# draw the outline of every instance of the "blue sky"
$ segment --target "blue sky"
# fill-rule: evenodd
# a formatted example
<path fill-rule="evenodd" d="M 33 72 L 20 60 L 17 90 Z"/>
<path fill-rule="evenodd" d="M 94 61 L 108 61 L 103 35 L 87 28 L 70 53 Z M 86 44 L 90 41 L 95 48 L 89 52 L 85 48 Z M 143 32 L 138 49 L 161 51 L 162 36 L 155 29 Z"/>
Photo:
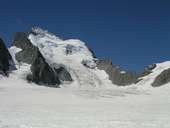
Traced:
<path fill-rule="evenodd" d="M 4 39 L 7 45 L 9 46 L 12 40 L 14 33 L 20 31 L 29 31 L 30 27 L 35 26 L 39 26 L 43 28 L 47 29 L 51 32 L 55 33 L 59 36 L 65 39 L 72 38 L 77 38 L 87 43 L 87 45 L 91 47 L 99 58 L 108 58 L 112 59 L 113 63 L 116 64 L 125 69 L 134 70 L 139 71 L 145 66 L 149 64 L 163 61 L 170 60 L 170 1 L 166 0 L 1 0 L 0 9 L 0 37 Z"/>

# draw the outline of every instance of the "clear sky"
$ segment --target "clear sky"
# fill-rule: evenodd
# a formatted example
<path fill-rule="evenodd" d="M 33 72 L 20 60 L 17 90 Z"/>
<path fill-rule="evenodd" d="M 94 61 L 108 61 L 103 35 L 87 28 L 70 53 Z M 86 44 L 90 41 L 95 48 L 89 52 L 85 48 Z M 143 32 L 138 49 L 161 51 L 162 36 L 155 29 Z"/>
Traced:
<path fill-rule="evenodd" d="M 22 31 L 27 31 L 33 26 L 39 26 L 43 28 L 47 29 L 51 32 L 55 33 L 59 36 L 65 39 L 72 38 L 77 38 L 87 43 L 93 50 L 98 58 L 108 58 L 112 59 L 113 63 L 118 65 L 126 69 L 139 71 L 145 66 L 149 64 L 163 61 L 170 60 L 170 0 L 0 0 L 0 37 L 4 39 L 7 45 L 9 46 L 12 40 L 12 37 L 15 32 Z"/>

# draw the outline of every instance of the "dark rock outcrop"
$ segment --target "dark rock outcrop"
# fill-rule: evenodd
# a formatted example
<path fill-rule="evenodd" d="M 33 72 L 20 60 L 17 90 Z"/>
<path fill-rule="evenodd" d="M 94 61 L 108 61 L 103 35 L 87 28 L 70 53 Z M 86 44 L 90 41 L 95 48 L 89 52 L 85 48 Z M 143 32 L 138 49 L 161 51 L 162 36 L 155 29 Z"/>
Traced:
<path fill-rule="evenodd" d="M 111 60 L 98 60 L 96 61 L 97 67 L 101 70 L 105 70 L 106 72 L 109 76 L 109 78 L 112 82 L 114 84 L 122 86 L 129 85 L 136 82 L 136 81 L 138 77 L 135 73 L 129 72 L 125 72 L 120 70 L 118 66 L 115 66 L 113 65 Z"/>
<path fill-rule="evenodd" d="M 60 82 L 69 82 L 73 81 L 71 76 L 69 72 L 62 66 L 58 66 L 60 67 L 56 66 L 59 68 L 53 67 L 53 68 L 56 74 L 58 74 L 58 79 L 59 77 Z"/>
<path fill-rule="evenodd" d="M 16 54 L 15 56 L 17 61 L 19 62 L 23 62 L 28 64 L 32 64 L 35 60 L 37 56 L 37 48 L 34 46 L 32 44 L 28 38 L 28 33 L 20 32 L 19 32 L 15 34 L 14 38 L 13 43 L 12 45 L 22 49 L 23 50 L 17 53 Z"/>
<path fill-rule="evenodd" d="M 61 64 L 58 64 L 54 63 L 49 66 L 56 72 L 57 75 L 58 73 L 59 80 L 62 82 L 68 82 L 73 81 L 71 76 L 69 72 L 67 71 L 65 66 Z"/>
<path fill-rule="evenodd" d="M 152 74 L 152 70 L 156 68 L 156 64 L 152 64 L 148 66 L 144 69 L 144 70 L 140 75 L 140 77 L 143 77 L 150 74 L 151 72 Z"/>
<path fill-rule="evenodd" d="M 8 71 L 9 73 L 10 69 L 14 68 L 14 64 L 11 56 L 2 39 L 0 39 L 0 74 L 4 74 L 2 75 L 8 76 Z"/>
<path fill-rule="evenodd" d="M 31 70 L 32 74 L 30 74 L 27 76 L 27 80 L 30 81 L 34 82 L 41 85 L 41 84 L 45 84 L 49 86 L 55 87 L 59 87 L 57 86 L 61 83 L 60 82 L 58 75 L 55 71 L 56 70 L 53 70 L 45 60 L 42 55 L 38 50 L 36 50 L 37 52 L 37 56 L 34 62 L 33 62 L 31 66 Z"/>
<path fill-rule="evenodd" d="M 152 84 L 153 87 L 158 87 L 168 83 L 169 81 L 170 83 L 170 68 L 166 70 L 165 70 L 159 75 L 157 76 Z"/>
<path fill-rule="evenodd" d="M 82 60 L 81 64 L 82 63 L 85 67 L 92 69 L 95 69 L 96 68 L 96 64 L 95 61 L 89 60 Z"/>
<path fill-rule="evenodd" d="M 37 56 L 35 60 L 32 64 L 31 66 L 31 70 L 32 74 L 30 74 L 27 76 L 27 80 L 33 82 L 38 83 L 36 84 L 42 85 L 44 84 L 49 86 L 52 87 L 58 87 L 59 84 L 64 81 L 72 81 L 72 79 L 70 75 L 64 67 L 60 66 L 55 67 L 53 66 L 51 67 L 45 60 L 42 55 L 39 51 L 38 49 L 37 51 Z"/>

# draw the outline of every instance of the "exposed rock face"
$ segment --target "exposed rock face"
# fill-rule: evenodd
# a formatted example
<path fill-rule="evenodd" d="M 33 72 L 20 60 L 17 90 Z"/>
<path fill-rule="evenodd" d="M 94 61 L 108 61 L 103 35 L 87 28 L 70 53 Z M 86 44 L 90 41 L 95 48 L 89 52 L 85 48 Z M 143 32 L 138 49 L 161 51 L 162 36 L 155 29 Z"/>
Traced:
<path fill-rule="evenodd" d="M 9 52 L 4 43 L 2 39 L 0 39 L 0 74 L 2 74 L 8 76 L 8 71 L 13 67 L 14 67 L 12 58 Z"/>
<path fill-rule="evenodd" d="M 43 84 L 53 87 L 58 87 L 59 84 L 64 81 L 72 81 L 72 79 L 70 75 L 64 67 L 58 66 L 58 68 L 54 67 L 50 67 L 48 63 L 45 60 L 42 55 L 39 51 L 38 49 L 37 51 L 37 56 L 35 60 L 32 64 L 31 66 L 31 70 L 32 74 L 30 74 L 27 76 L 27 80 L 30 81 L 34 82 L 41 85 L 42 84 Z"/>
<path fill-rule="evenodd" d="M 113 65 L 111 60 L 97 60 L 96 63 L 97 63 L 97 67 L 102 70 L 105 70 L 106 72 L 109 76 L 109 78 L 112 82 L 114 84 L 122 86 L 129 85 L 136 82 L 137 78 L 137 75 L 133 73 L 129 72 L 124 72 L 119 69 L 119 67 Z"/>
<path fill-rule="evenodd" d="M 152 84 L 153 87 L 158 87 L 168 83 L 169 81 L 170 83 L 170 68 L 166 70 L 165 70 L 159 75 L 157 76 Z"/>
<path fill-rule="evenodd" d="M 50 65 L 50 67 L 57 73 L 55 74 L 59 74 L 58 75 L 60 82 L 68 82 L 73 81 L 73 80 L 70 74 L 66 69 L 64 65 L 54 63 L 54 64 Z"/>
<path fill-rule="evenodd" d="M 96 63 L 93 61 L 87 60 L 83 60 L 81 63 L 86 67 L 92 69 L 96 68 Z"/>
<path fill-rule="evenodd" d="M 34 82 L 41 85 L 42 84 L 43 84 L 54 87 L 58 87 L 58 86 L 61 82 L 68 81 L 72 81 L 71 75 L 69 73 L 63 66 L 55 64 L 55 65 L 51 66 L 46 62 L 44 57 L 43 56 L 40 52 L 38 48 L 32 44 L 28 38 L 28 33 L 21 32 L 15 34 L 14 40 L 12 45 L 22 49 L 22 51 L 18 52 L 15 56 L 17 61 L 19 62 L 23 62 L 29 64 L 31 64 L 31 70 L 32 74 L 30 74 L 27 76 L 27 80 L 30 81 Z M 35 34 L 34 32 L 33 34 Z"/>
<path fill-rule="evenodd" d="M 148 66 L 147 66 L 141 74 L 140 77 L 142 77 L 150 74 L 151 72 L 152 74 L 152 70 L 156 68 L 156 64 L 152 64 Z"/>
<path fill-rule="evenodd" d="M 32 44 L 28 38 L 27 39 L 28 33 L 20 32 L 19 32 L 15 34 L 14 38 L 13 43 L 12 45 L 22 49 L 23 50 L 17 53 L 16 54 L 15 56 L 17 61 L 20 62 L 24 62 L 28 64 L 32 64 L 35 60 L 37 56 L 37 48 L 34 46 Z"/>
<path fill-rule="evenodd" d="M 35 60 L 32 64 L 31 66 L 31 70 L 32 74 L 30 74 L 27 76 L 27 80 L 30 81 L 34 82 L 38 84 L 44 84 L 55 87 L 59 87 L 58 86 L 60 83 L 60 81 L 57 73 L 50 67 L 41 54 L 37 49 L 37 56 Z"/>

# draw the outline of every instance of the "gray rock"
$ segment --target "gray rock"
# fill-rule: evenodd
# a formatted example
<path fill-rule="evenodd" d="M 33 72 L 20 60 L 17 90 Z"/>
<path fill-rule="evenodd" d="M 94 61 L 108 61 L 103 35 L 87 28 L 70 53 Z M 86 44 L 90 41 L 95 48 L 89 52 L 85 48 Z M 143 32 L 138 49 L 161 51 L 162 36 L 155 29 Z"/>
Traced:
<path fill-rule="evenodd" d="M 23 62 L 28 64 L 32 64 L 35 60 L 37 56 L 37 48 L 34 46 L 32 44 L 28 38 L 28 33 L 20 32 L 19 32 L 15 34 L 14 39 L 12 45 L 22 49 L 23 50 L 17 53 L 16 54 L 15 56 L 17 61 L 19 62 Z"/>
<path fill-rule="evenodd" d="M 137 75 L 135 73 L 129 72 L 125 71 L 127 72 L 123 72 L 118 68 L 120 67 L 116 66 L 113 65 L 111 60 L 98 60 L 96 61 L 97 67 L 101 70 L 105 70 L 106 72 L 109 76 L 109 78 L 112 82 L 114 84 L 121 86 L 129 85 L 136 82 L 137 78 Z"/>
<path fill-rule="evenodd" d="M 45 85 L 43 84 L 53 87 L 59 87 L 57 86 L 61 83 L 60 82 L 58 75 L 55 71 L 56 70 L 53 70 L 45 60 L 42 55 L 39 51 L 40 50 L 36 50 L 37 52 L 37 56 L 35 60 L 32 64 L 31 66 L 31 70 L 32 74 L 29 74 L 27 77 L 27 79 L 30 83 L 30 81 L 33 82 L 34 82 L 40 85 Z"/>
<path fill-rule="evenodd" d="M 58 74 L 59 80 L 62 82 L 68 82 L 73 81 L 71 76 L 70 73 L 69 73 L 64 65 L 60 64 L 59 64 L 54 63 L 49 66 L 52 67 L 54 71 Z"/>
<path fill-rule="evenodd" d="M 27 80 L 30 82 L 34 82 L 40 85 L 46 85 L 52 87 L 59 87 L 59 84 L 61 84 L 61 82 L 66 81 L 72 81 L 71 75 L 67 71 L 65 68 L 59 65 L 57 66 L 50 66 L 45 60 L 42 55 L 39 51 L 37 47 L 37 56 L 35 60 L 32 64 L 31 66 L 31 70 L 32 74 L 30 74 L 27 76 Z"/>
<path fill-rule="evenodd" d="M 14 68 L 15 70 L 14 66 L 15 67 L 11 56 L 2 39 L 0 39 L 0 73 L 6 76 L 8 76 L 8 72 Z"/>
<path fill-rule="evenodd" d="M 82 60 L 81 64 L 82 63 L 85 67 L 92 69 L 96 68 L 96 64 L 94 60 Z"/>
<path fill-rule="evenodd" d="M 68 44 L 66 47 L 66 55 L 71 55 L 77 52 L 79 52 L 80 49 L 76 49 L 78 48 L 73 45 Z"/>
<path fill-rule="evenodd" d="M 70 74 L 64 67 L 60 66 L 59 68 L 54 68 L 54 69 L 56 73 L 57 75 L 58 73 L 58 77 L 60 81 L 61 82 L 69 82 L 73 81 L 71 75 Z"/>
<path fill-rule="evenodd" d="M 157 76 L 152 84 L 153 87 L 158 87 L 168 83 L 169 81 L 170 83 L 170 68 L 166 70 L 165 70 L 159 75 Z"/>
<path fill-rule="evenodd" d="M 150 74 L 151 72 L 152 74 L 152 70 L 156 68 L 156 64 L 152 64 L 148 66 L 144 69 L 144 70 L 140 75 L 140 77 L 143 77 Z"/>

